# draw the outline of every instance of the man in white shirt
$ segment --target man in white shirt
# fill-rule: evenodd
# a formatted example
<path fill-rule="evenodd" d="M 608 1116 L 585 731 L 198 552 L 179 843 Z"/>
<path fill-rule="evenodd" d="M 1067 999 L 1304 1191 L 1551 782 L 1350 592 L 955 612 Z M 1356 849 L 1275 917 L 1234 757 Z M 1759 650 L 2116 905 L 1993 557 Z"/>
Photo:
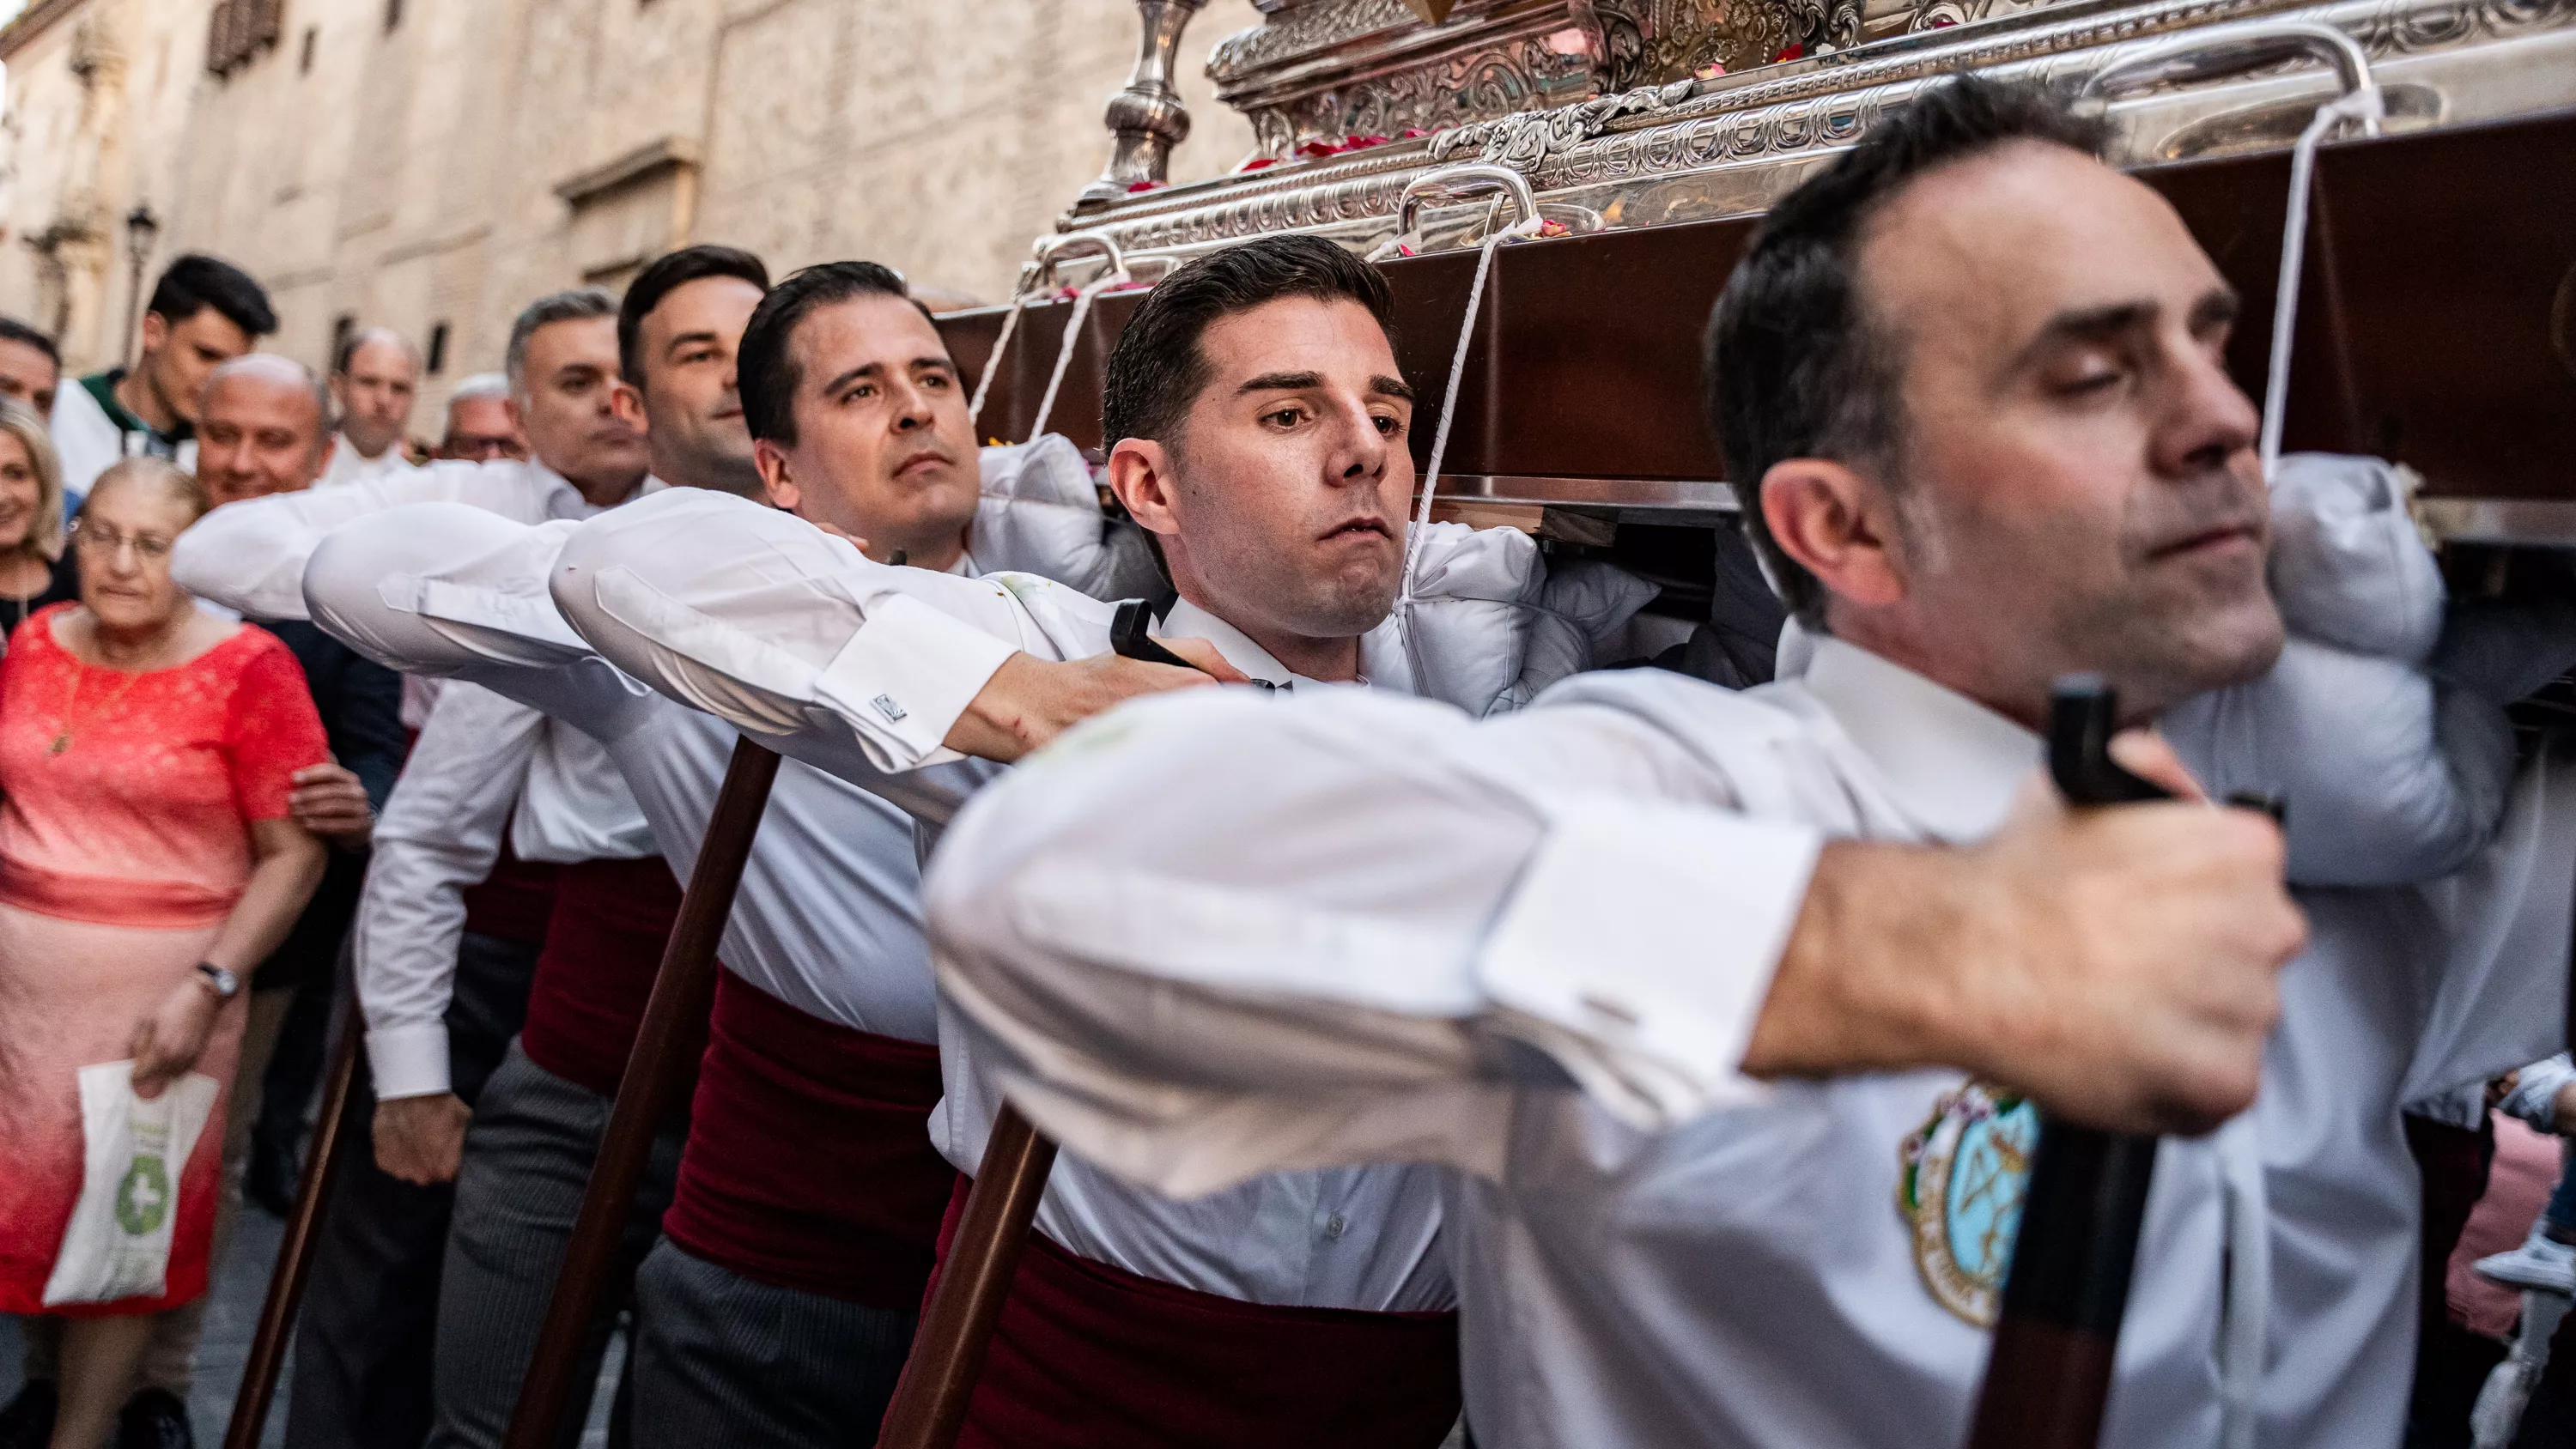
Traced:
<path fill-rule="evenodd" d="M 381 822 L 354 933 L 374 1092 L 376 1159 L 386 1175 L 349 1190 L 454 1183 L 453 1234 L 444 1202 L 380 1235 L 356 1212 L 323 1246 L 302 1332 L 317 1385 L 302 1442 L 318 1442 L 408 1392 L 402 1376 L 417 1361 L 420 1314 L 436 1309 L 434 1443 L 499 1443 L 662 942 L 679 892 L 619 774 L 595 741 L 504 700 L 467 690 L 434 713 Z M 584 515 L 632 496 L 646 480 L 643 441 L 616 414 L 616 302 L 595 288 L 541 297 L 516 319 L 507 353 L 515 407 L 536 450 L 530 462 L 454 463 L 216 510 L 173 560 L 208 580 L 206 594 L 262 619 L 301 619 L 301 554 L 336 521 L 380 510 L 387 496 L 464 496 L 531 521 Z M 518 859 L 557 865 L 561 874 L 523 1023 L 507 988 L 455 987 L 468 916 L 463 893 L 491 871 L 506 832 Z M 675 1126 L 657 1145 L 659 1198 L 648 1192 L 628 1231 L 631 1258 L 648 1248 L 682 1140 Z M 504 944 L 473 959 L 507 979 L 515 953 Z M 449 1028 L 461 1007 L 471 1028 L 460 1041 Z M 471 1113 L 462 1095 L 489 1073 Z M 480 1057 L 508 1045 L 497 1067 Z"/>
<path fill-rule="evenodd" d="M 391 328 L 371 327 L 356 330 L 341 343 L 327 382 L 339 418 L 333 457 L 319 484 L 331 486 L 399 472 L 415 466 L 404 452 L 404 432 L 416 401 L 420 358 L 410 342 Z"/>
<path fill-rule="evenodd" d="M 164 457 L 193 472 L 195 464 L 194 423 L 205 383 L 216 366 L 251 351 L 258 338 L 277 331 L 277 319 L 266 292 L 247 273 L 217 258 L 190 253 L 175 260 L 157 280 L 141 324 L 136 365 L 87 376 L 56 394 L 50 417 L 51 434 L 62 466 L 66 518 L 74 514 L 96 476 L 121 457 L 144 454 Z"/>
<path fill-rule="evenodd" d="M 2572 861 L 2567 760 L 2542 759 L 2484 850 L 2505 752 L 2491 705 L 2389 691 L 2274 723 L 2273 756 L 2239 740 L 2289 681 L 2368 676 L 2361 655 L 2283 639 L 2268 590 L 2255 415 L 2222 366 L 2234 300 L 2169 206 L 2092 158 L 2095 136 L 2038 95 L 1967 81 L 1925 91 L 1773 212 L 1712 326 L 1712 410 L 1756 537 L 1817 644 L 1797 678 L 1744 696 L 1645 671 L 1577 679 L 1522 715 L 1489 723 L 1367 694 L 1267 703 L 1209 690 L 1122 710 L 986 790 L 951 828 L 929 883 L 943 995 L 1043 1130 L 1138 1179 L 1187 1195 L 1281 1167 L 1393 1158 L 1446 1164 L 1470 1422 L 1488 1446 L 1959 1443 L 1986 1352 L 2038 1103 L 2076 1120 L 2129 1129 L 2224 1130 L 2163 1143 L 2103 1442 L 2118 1446 L 2394 1444 L 2406 1395 L 2415 1188 L 2396 1103 L 2528 1059 L 2561 1019 Z M 2272 992 L 2248 963 L 2298 949 L 2296 929 L 2206 877 L 2166 903 L 2048 832 L 2187 827 L 2226 838 L 2174 842 L 2176 875 L 2278 876 L 2280 845 L 2259 818 L 2164 804 L 2066 816 L 2031 782 L 2050 681 L 2075 669 L 2107 673 L 2133 722 L 2162 717 L 2214 788 L 2288 784 L 2291 868 L 2317 937 Z M 1835 873 L 1902 840 L 1955 844 L 1907 862 L 2066 869 L 2064 932 L 1981 930 L 1985 966 L 2135 942 L 2165 961 L 2157 982 L 2093 973 L 2064 995 L 1993 993 L 2003 975 L 1941 965 L 1959 918 L 1926 914 L 1915 970 L 1885 977 L 1869 951 L 1803 949 Z M 1925 1027 L 1840 1033 L 1829 1083 L 1778 1032 L 1812 969 L 1862 1002 L 1910 973 Z M 2342 621 L 2365 632 L 2423 614 L 2387 584 L 2431 573 L 2408 565 Z M 2132 737 L 2126 762 L 2182 786 L 2170 755 Z M 2376 513 L 2402 523 L 2383 478 L 2351 473 Z M 2377 799 L 2381 829 L 2341 829 Z M 2143 1074 L 2128 1050 L 2173 1050 Z"/>
<path fill-rule="evenodd" d="M 1110 365 L 1111 474 L 1131 512 L 1155 531 L 1183 593 L 1165 628 L 1209 636 L 1240 672 L 1305 694 L 1357 676 L 1402 692 L 1416 680 L 1481 714 L 1523 670 L 1510 587 L 1447 593 L 1481 547 L 1510 558 L 1516 534 L 1430 531 L 1407 618 L 1392 617 L 1413 473 L 1403 439 L 1411 411 L 1394 366 L 1375 274 L 1325 242 L 1276 237 L 1217 254 L 1162 282 L 1131 323 Z M 1978 860 L 1845 850 L 1820 875 L 1767 1021 L 1764 1055 L 1782 1073 L 1877 1065 L 1873 1051 L 1999 1052 L 2014 1036 L 1981 1005 L 2037 992 L 2067 1003 L 2050 1032 L 2058 1090 L 2112 1112 L 2186 1114 L 2209 1094 L 2207 1058 L 2251 1063 L 2288 914 L 2235 823 L 2150 812 L 2151 819 L 2028 822 L 2013 854 Z M 1213 1199 L 1177 1204 L 1132 1191 L 1071 1154 L 1060 1160 L 970 1420 L 972 1442 L 1061 1443 L 1101 1416 L 1223 1442 L 1436 1442 L 1445 1426 L 1417 1412 L 1439 1377 L 1387 1313 L 1446 1305 L 1438 1203 L 1419 1169 L 1275 1173 Z M 637 676 L 820 765 L 912 803 L 933 792 L 899 772 L 969 754 L 1012 759 L 1070 719 L 1024 698 L 1025 683 L 1106 650 L 1109 606 L 1038 579 L 962 580 L 880 567 L 794 519 L 713 498 L 673 494 L 580 527 L 564 551 L 554 596 L 583 637 Z M 2123 961 L 2131 934 L 2066 930 L 2057 869 L 2114 875 L 2164 903 L 2129 920 L 2148 938 L 2240 962 L 2180 990 L 2157 949 Z M 995 1105 L 993 1042 L 944 1015 L 942 1149 L 971 1171 Z M 1805 882 L 1802 857 L 1755 840 L 1744 871 L 1795 906 Z M 1888 994 L 1818 964 L 1847 961 L 1863 946 Z M 2005 927 L 2050 948 L 1998 963 L 1990 944 Z M 1957 992 L 1921 991 L 1927 970 L 1957 970 Z M 1485 608 L 1506 616 L 1501 629 L 1455 629 Z M 1996 903 L 1999 916 L 1968 925 L 1962 902 Z M 1490 655 L 1505 661 L 1499 675 L 1457 667 Z M 798 510 L 851 533 L 812 500 Z"/>

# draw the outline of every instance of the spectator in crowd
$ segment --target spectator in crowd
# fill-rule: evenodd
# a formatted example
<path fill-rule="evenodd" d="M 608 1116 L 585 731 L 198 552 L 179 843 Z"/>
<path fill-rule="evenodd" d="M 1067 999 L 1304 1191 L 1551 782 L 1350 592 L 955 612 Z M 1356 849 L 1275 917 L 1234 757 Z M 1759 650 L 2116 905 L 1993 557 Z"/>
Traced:
<path fill-rule="evenodd" d="M 17 319 L 0 314 L 0 395 L 32 409 L 40 418 L 49 415 L 53 409 L 60 377 L 60 357 L 55 343 L 48 335 Z"/>
<path fill-rule="evenodd" d="M 472 375 L 460 382 L 448 399 L 446 428 L 436 455 L 442 459 L 487 462 L 499 460 L 524 461 L 528 455 L 528 446 L 515 413 L 508 376 L 500 371 Z"/>
<path fill-rule="evenodd" d="M 221 1134 L 204 1132 L 174 1182 L 175 1226 L 162 1295 L 47 1308 L 43 1293 L 84 1178 L 84 1136 L 76 1074 L 82 1067 L 132 1057 L 135 1090 L 153 1096 L 193 1070 L 229 1093 L 247 1013 L 243 978 L 282 941 L 321 876 L 325 846 L 290 816 L 295 771 L 326 758 L 326 737 L 292 656 L 273 635 L 199 609 L 170 577 L 171 544 L 208 506 L 196 480 L 163 459 L 127 459 L 104 469 L 76 534 L 82 601 L 42 610 L 17 630 L 0 677 L 0 1001 L 0 1191 L 0 1312 L 44 1316 L 27 1325 L 54 1350 L 57 1379 L 31 1382 L 4 1414 L 21 1431 L 48 1420 L 56 1449 L 98 1449 L 114 1429 L 125 1439 L 138 1412 L 158 1417 L 184 1405 L 159 1403 L 149 1388 L 128 1398 L 157 1313 L 205 1292 L 215 1224 Z"/>
<path fill-rule="evenodd" d="M 63 505 L 59 466 L 41 416 L 15 401 L 0 401 L 0 630 L 13 630 L 45 606 L 77 597 L 77 574 L 65 556 Z"/>
<path fill-rule="evenodd" d="M 119 458 L 138 455 L 161 456 L 192 472 L 196 463 L 195 419 L 206 379 L 219 364 L 250 351 L 256 340 L 277 330 L 277 321 L 268 296 L 255 280 L 230 263 L 193 253 L 176 259 L 157 281 L 141 325 L 139 356 L 134 369 L 115 368 L 84 378 L 58 395 L 50 421 L 62 469 L 68 511 L 74 513 L 97 477 Z"/>
<path fill-rule="evenodd" d="M 297 818 L 334 845 L 323 881 L 284 945 L 258 970 L 234 1116 L 228 1127 L 228 1170 L 247 1176 L 241 1187 L 255 1203 L 281 1216 L 292 1207 L 304 1110 L 321 1072 L 340 944 L 354 914 L 373 823 L 401 767 L 406 742 L 400 715 L 402 679 L 301 620 L 268 625 L 296 656 L 328 734 L 333 760 L 298 772 Z M 327 395 L 308 369 L 284 357 L 254 353 L 219 367 L 208 383 L 199 425 L 201 479 L 217 504 L 314 487 L 337 448 L 328 429 Z M 183 1341 L 157 1344 L 146 1364 L 146 1380 L 183 1389 L 197 1334 L 193 1306 Z"/>
<path fill-rule="evenodd" d="M 408 340 L 390 328 L 372 327 L 354 332 L 337 350 L 328 384 L 340 420 L 327 466 L 318 481 L 322 485 L 337 485 L 414 467 L 403 448 L 404 434 L 414 406 L 420 367 L 419 356 Z"/>

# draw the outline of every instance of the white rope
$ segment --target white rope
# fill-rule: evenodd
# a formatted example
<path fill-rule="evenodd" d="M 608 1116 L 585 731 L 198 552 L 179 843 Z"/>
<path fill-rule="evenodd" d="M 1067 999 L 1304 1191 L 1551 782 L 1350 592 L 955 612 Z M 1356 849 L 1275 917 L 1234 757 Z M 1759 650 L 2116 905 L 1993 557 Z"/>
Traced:
<path fill-rule="evenodd" d="M 1537 234 L 1543 222 L 1534 215 L 1512 226 L 1490 232 L 1481 245 L 1443 395 L 1443 400 L 1413 522 L 1408 533 L 1398 608 L 1402 626 L 1405 652 L 1417 695 L 1429 692 L 1428 674 L 1417 641 L 1419 633 L 1415 619 L 1416 575 L 1462 386 L 1464 368 L 1481 314 L 1481 303 L 1493 257 L 1503 242 Z"/>
<path fill-rule="evenodd" d="M 976 422 L 998 375 L 1009 344 L 1030 298 L 1030 292 L 1023 291 L 1014 296 L 970 403 L 970 427 Z"/>
<path fill-rule="evenodd" d="M 2377 89 L 2366 89 L 2342 96 L 2320 107 L 2293 147 L 2290 185 L 2258 453 L 2259 462 L 2267 487 L 2276 479 L 2287 400 L 2287 391 L 2316 152 L 2325 137 L 2347 121 L 2366 122 L 2384 119 L 2384 107 Z"/>
<path fill-rule="evenodd" d="M 1129 275 L 1124 269 L 1107 273 L 1082 287 L 1076 295 L 1050 379 L 1040 401 L 1029 436 L 1033 440 L 1043 435 L 1051 410 L 1080 339 L 1082 326 L 1094 299 L 1101 292 L 1130 281 Z"/>
<path fill-rule="evenodd" d="M 1505 241 L 1537 234 L 1542 220 L 1534 217 L 1489 234 L 1480 248 L 1460 332 L 1448 373 L 1442 403 L 1412 529 L 1408 537 L 1401 601 L 1409 606 L 1415 594 L 1414 573 L 1456 413 L 1468 353 L 1480 319 L 1481 303 L 1494 253 Z"/>

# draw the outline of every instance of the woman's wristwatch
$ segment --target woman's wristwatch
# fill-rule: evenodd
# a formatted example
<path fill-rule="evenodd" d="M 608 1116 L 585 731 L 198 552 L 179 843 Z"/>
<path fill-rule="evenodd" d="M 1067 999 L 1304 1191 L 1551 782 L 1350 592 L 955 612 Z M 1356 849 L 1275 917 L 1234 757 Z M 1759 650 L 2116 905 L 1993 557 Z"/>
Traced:
<path fill-rule="evenodd" d="M 242 980 L 235 972 L 210 962 L 201 961 L 193 969 L 210 987 L 218 1001 L 229 1001 L 239 993 L 242 987 Z"/>

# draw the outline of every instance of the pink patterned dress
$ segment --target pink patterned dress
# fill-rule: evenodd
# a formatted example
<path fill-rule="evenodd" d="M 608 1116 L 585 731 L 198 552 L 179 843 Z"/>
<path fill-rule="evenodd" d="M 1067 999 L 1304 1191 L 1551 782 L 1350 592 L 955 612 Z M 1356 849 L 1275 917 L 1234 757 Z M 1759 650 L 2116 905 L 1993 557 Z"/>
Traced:
<path fill-rule="evenodd" d="M 249 625 L 185 665 L 136 675 L 84 664 L 52 637 L 62 604 L 36 614 L 15 631 L 0 665 L 0 1035 L 0 1313 L 146 1313 L 196 1297 L 206 1286 L 226 1106 L 247 1009 L 244 997 L 227 1005 L 196 1068 L 225 1087 L 183 1173 L 165 1296 L 47 1311 L 41 1297 L 81 1184 L 84 1148 L 76 1074 L 82 1066 L 125 1058 L 135 1024 L 194 968 L 242 892 L 252 864 L 249 821 L 286 817 L 292 772 L 327 759 L 327 742 L 298 662 L 276 637 Z"/>

